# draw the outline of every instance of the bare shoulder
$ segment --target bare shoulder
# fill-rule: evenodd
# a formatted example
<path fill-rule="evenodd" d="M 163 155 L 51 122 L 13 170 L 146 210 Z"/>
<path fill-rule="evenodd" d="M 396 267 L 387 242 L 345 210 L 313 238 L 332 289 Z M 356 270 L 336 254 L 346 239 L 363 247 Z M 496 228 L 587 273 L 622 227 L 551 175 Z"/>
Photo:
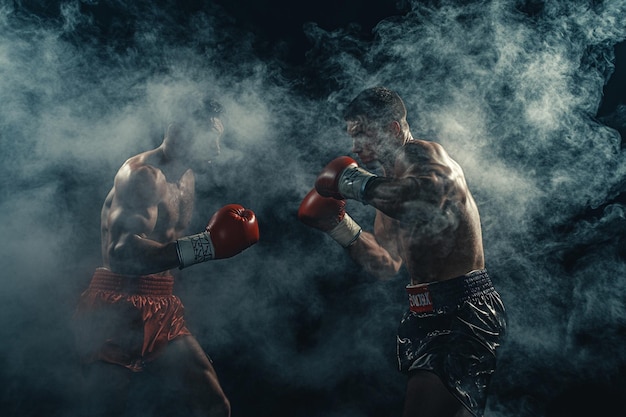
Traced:
<path fill-rule="evenodd" d="M 396 168 L 398 175 L 400 172 L 409 173 L 424 173 L 433 172 L 439 175 L 446 175 L 450 174 L 455 170 L 457 165 L 449 156 L 443 146 L 435 142 L 414 139 L 406 143 L 398 154 L 396 161 Z"/>
<path fill-rule="evenodd" d="M 413 139 L 405 144 L 402 148 L 402 155 L 406 158 L 412 160 L 414 159 L 424 161 L 436 162 L 449 157 L 443 146 L 436 142 Z"/>
<path fill-rule="evenodd" d="M 133 206 L 139 205 L 144 206 L 151 206 L 156 204 L 160 201 L 166 190 L 166 180 L 161 170 L 154 166 L 147 163 L 141 154 L 127 160 L 118 171 L 115 177 L 114 184 L 114 188 L 117 200 L 124 205 Z"/>

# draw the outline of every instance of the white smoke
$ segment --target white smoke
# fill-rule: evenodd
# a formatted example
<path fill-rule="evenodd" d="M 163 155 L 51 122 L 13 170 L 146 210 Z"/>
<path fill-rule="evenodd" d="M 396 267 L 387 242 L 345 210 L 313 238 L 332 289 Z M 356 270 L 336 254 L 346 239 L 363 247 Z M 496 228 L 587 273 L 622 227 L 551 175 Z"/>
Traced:
<path fill-rule="evenodd" d="M 414 136 L 441 142 L 462 166 L 481 210 L 487 264 L 509 310 L 510 331 L 489 402 L 488 415 L 509 416 L 545 415 L 556 389 L 587 374 L 593 381 L 612 380 L 625 359 L 623 349 L 624 303 L 619 239 L 624 233 L 624 206 L 614 198 L 624 191 L 625 164 L 618 133 L 603 123 L 624 124 L 624 106 L 601 121 L 595 118 L 605 85 L 614 70 L 613 46 L 625 39 L 626 1 L 416 1 L 399 3 L 403 12 L 379 22 L 369 40 L 356 25 L 327 30 L 313 20 L 302 27 L 311 44 L 302 67 L 285 71 L 283 62 L 256 54 L 260 36 L 243 28 L 218 5 L 76 0 L 55 2 L 19 1 L 0 4 L 0 147 L 0 233 L 4 242 L 0 255 L 5 271 L 0 328 L 7 343 L 0 348 L 1 378 L 7 388 L 0 398 L 6 415 L 36 415 L 44 409 L 70 410 L 72 363 L 69 335 L 65 323 L 99 259 L 99 211 L 118 166 L 132 154 L 158 146 L 176 105 L 189 97 L 214 97 L 223 104 L 226 129 L 222 156 L 202 178 L 192 231 L 202 228 L 214 210 L 227 203 L 241 203 L 258 213 L 262 241 L 236 258 L 200 265 L 181 273 L 178 290 L 186 306 L 189 326 L 213 359 L 227 393 L 242 411 L 265 409 L 269 414 L 358 416 L 387 414 L 375 406 L 401 407 L 405 379 L 394 370 L 395 326 L 404 308 L 403 275 L 387 283 L 376 283 L 362 274 L 333 241 L 297 222 L 295 212 L 318 172 L 330 159 L 351 150 L 341 119 L 341 108 L 362 89 L 379 83 L 394 89 L 405 99 Z M 349 212 L 368 229 L 373 215 L 368 207 L 350 203 Z M 254 390 L 239 378 L 245 368 Z"/>

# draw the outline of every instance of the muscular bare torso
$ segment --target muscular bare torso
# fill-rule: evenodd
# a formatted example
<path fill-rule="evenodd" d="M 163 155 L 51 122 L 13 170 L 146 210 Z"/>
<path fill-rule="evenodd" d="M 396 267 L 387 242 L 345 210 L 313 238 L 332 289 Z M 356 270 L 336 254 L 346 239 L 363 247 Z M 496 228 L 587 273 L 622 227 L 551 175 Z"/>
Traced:
<path fill-rule="evenodd" d="M 379 183 L 369 192 L 371 204 L 377 208 L 374 232 L 377 241 L 392 255 L 400 258 L 409 272 L 412 284 L 445 280 L 462 275 L 472 270 L 484 268 L 484 257 L 479 214 L 474 200 L 468 188 L 462 171 L 458 164 L 452 160 L 441 146 L 433 142 L 412 141 L 402 148 L 388 177 L 389 181 Z"/>
<path fill-rule="evenodd" d="M 158 148 L 133 157 L 126 161 L 116 175 L 113 187 L 106 198 L 101 213 L 101 234 L 103 266 L 119 273 L 133 273 L 144 272 L 149 269 L 160 270 L 157 248 L 180 238 L 191 220 L 194 197 L 194 175 L 190 169 L 177 171 L 164 165 L 161 150 Z"/>

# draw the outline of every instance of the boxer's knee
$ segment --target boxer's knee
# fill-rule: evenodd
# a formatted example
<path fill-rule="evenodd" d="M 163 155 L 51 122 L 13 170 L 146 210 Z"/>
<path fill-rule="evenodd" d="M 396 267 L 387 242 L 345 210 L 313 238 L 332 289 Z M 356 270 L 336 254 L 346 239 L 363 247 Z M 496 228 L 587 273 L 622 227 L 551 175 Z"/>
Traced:
<path fill-rule="evenodd" d="M 195 380 L 191 394 L 194 398 L 192 402 L 196 404 L 196 409 L 202 410 L 206 410 L 208 416 L 213 417 L 230 417 L 231 413 L 231 405 L 229 400 L 222 389 L 212 368 L 204 371 L 202 380 Z"/>
<path fill-rule="evenodd" d="M 209 417 L 230 417 L 231 413 L 231 408 L 230 401 L 224 396 L 214 402 L 210 408 L 209 413 Z"/>

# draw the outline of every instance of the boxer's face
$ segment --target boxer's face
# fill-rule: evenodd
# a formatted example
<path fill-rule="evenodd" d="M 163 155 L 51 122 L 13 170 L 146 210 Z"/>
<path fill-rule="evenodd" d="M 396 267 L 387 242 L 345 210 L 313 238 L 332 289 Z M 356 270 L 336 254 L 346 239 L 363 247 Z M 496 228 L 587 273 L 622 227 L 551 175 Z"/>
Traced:
<path fill-rule="evenodd" d="M 383 158 L 390 153 L 390 148 L 392 145 L 392 140 L 391 132 L 372 123 L 368 123 L 364 118 L 358 118 L 357 120 L 347 120 L 347 132 L 353 141 L 352 152 L 356 154 L 361 161 L 366 166 L 375 166 Z"/>
<path fill-rule="evenodd" d="M 189 146 L 188 153 L 189 157 L 195 162 L 203 164 L 211 161 L 218 157 L 220 153 L 220 141 L 224 131 L 223 125 L 221 121 L 218 117 L 211 117 L 193 123 L 193 128 L 189 130 L 190 137 L 188 142 Z"/>

